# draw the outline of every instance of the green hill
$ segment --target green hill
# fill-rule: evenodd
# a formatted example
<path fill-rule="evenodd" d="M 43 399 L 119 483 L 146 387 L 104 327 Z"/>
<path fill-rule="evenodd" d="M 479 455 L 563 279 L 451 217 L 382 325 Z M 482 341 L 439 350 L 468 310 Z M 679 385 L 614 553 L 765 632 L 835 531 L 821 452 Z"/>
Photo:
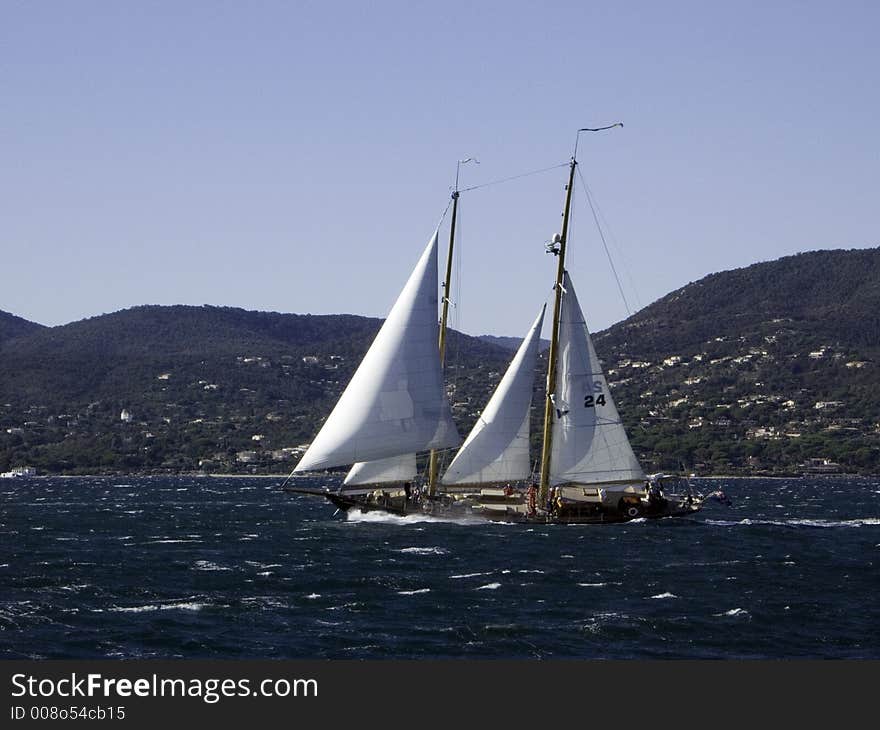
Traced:
<path fill-rule="evenodd" d="M 49 329 L 4 313 L 0 321 L 0 471 L 28 463 L 45 472 L 286 471 L 296 462 L 296 447 L 311 440 L 342 391 L 380 325 L 380 320 L 350 315 L 303 315 L 254 312 L 222 307 L 144 306 Z M 593 338 L 635 449 L 646 471 L 686 468 L 703 473 L 776 474 L 798 472 L 807 459 L 830 459 L 848 471 L 880 474 L 880 248 L 862 250 L 810 252 L 705 277 L 670 294 Z M 463 435 L 470 428 L 507 365 L 515 340 L 450 334 L 447 373 L 453 411 Z M 541 408 L 534 408 L 535 442 L 539 437 Z"/>
<path fill-rule="evenodd" d="M 862 250 L 809 252 L 714 275 L 681 288 L 595 337 L 595 344 L 615 389 L 615 396 L 634 443 L 644 461 L 664 470 L 681 464 L 699 471 L 770 473 L 795 470 L 808 458 L 827 458 L 841 463 L 846 470 L 880 472 L 880 391 L 877 387 L 880 358 L 880 248 Z"/>
<path fill-rule="evenodd" d="M 0 471 L 26 462 L 49 472 L 63 471 L 197 469 L 202 461 L 232 472 L 252 463 L 283 468 L 294 456 L 271 453 L 309 441 L 337 399 L 377 331 L 382 320 L 350 315 L 302 315 L 255 312 L 222 307 L 143 306 L 17 337 L 0 345 Z M 510 356 L 503 349 L 454 332 L 449 338 L 450 372 L 456 379 L 457 414 L 464 429 L 469 427 Z M 241 461 L 236 454 L 253 450 L 252 461 Z M 120 419 L 124 409 L 132 420 Z"/>

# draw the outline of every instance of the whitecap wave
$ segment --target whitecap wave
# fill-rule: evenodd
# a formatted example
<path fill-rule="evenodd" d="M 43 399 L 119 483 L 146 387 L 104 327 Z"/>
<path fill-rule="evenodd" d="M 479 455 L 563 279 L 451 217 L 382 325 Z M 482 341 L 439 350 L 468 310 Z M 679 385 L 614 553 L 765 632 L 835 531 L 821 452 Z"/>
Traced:
<path fill-rule="evenodd" d="M 773 526 L 788 527 L 835 528 L 856 528 L 864 526 L 875 526 L 880 525 L 880 518 L 869 517 L 865 518 L 857 518 L 846 520 L 812 519 L 803 518 L 795 519 L 777 520 L 755 519 L 745 518 L 739 521 L 725 520 L 706 520 L 706 524 L 735 527 L 740 526 L 767 525 Z"/>
<path fill-rule="evenodd" d="M 448 553 L 447 549 L 440 547 L 409 547 L 398 550 L 397 552 L 408 554 L 427 555 L 444 555 Z"/>
<path fill-rule="evenodd" d="M 495 582 L 487 584 L 478 587 L 474 590 L 496 590 L 501 587 L 502 584 L 498 582 Z"/>
<path fill-rule="evenodd" d="M 147 604 L 139 606 L 112 606 L 107 610 L 111 612 L 135 613 L 173 610 L 200 611 L 205 608 L 214 607 L 227 607 L 222 605 L 198 601 L 186 600 L 181 602 Z M 96 611 L 100 612 L 100 608 Z"/>
<path fill-rule="evenodd" d="M 651 596 L 651 599 L 675 599 L 679 597 L 670 592 L 666 592 Z"/>
<path fill-rule="evenodd" d="M 396 591 L 400 595 L 412 595 L 428 593 L 432 590 L 429 588 L 423 588 L 407 591 Z"/>
<path fill-rule="evenodd" d="M 746 616 L 750 615 L 748 611 L 744 609 L 740 608 L 734 608 L 723 612 L 714 614 L 713 615 L 717 617 L 728 616 L 728 617 L 741 616 Z"/>
<path fill-rule="evenodd" d="M 196 560 L 192 569 L 202 571 L 228 571 L 232 570 L 231 568 L 217 564 L 207 560 Z"/>

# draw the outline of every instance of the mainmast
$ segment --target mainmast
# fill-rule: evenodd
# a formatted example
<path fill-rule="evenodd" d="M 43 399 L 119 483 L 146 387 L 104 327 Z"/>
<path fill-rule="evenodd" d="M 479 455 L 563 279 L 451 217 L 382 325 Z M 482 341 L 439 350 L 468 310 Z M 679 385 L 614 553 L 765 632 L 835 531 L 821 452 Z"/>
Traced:
<path fill-rule="evenodd" d="M 450 287 L 456 227 L 458 202 L 460 195 L 458 187 L 460 169 L 461 165 L 472 161 L 478 163 L 475 157 L 457 161 L 455 185 L 452 195 L 452 210 L 449 241 L 445 275 L 443 283 L 443 291 L 441 313 L 439 328 L 439 353 L 441 368 L 445 362 L 446 339 L 449 306 L 451 291 Z M 428 478 L 429 496 L 435 496 L 439 470 L 439 453 L 435 450 L 431 450 L 429 462 Z"/>
<path fill-rule="evenodd" d="M 575 171 L 577 164 L 576 159 L 573 155 L 570 164 L 570 171 L 566 194 L 561 233 L 554 236 L 550 249 L 557 257 L 557 267 L 550 348 L 548 356 L 548 365 L 545 404 L 540 485 L 537 503 L 544 505 L 548 497 L 553 412 L 554 406 L 553 400 L 556 386 L 556 364 L 558 356 L 558 335 L 564 272 L 565 255 L 570 215 L 570 209 Z"/>
<path fill-rule="evenodd" d="M 579 134 L 586 131 L 595 132 L 622 126 L 621 122 L 599 128 L 583 128 L 578 130 L 574 151 L 570 164 L 570 171 L 565 200 L 561 233 L 555 235 L 548 250 L 557 256 L 557 273 L 554 287 L 555 293 L 550 348 L 548 356 L 547 386 L 546 388 L 541 468 L 538 499 L 538 505 L 545 505 L 549 491 L 550 459 L 552 447 L 552 430 L 558 354 L 558 336 L 565 267 L 565 257 L 570 218 L 570 212 L 575 171 L 577 166 L 576 154 Z"/>

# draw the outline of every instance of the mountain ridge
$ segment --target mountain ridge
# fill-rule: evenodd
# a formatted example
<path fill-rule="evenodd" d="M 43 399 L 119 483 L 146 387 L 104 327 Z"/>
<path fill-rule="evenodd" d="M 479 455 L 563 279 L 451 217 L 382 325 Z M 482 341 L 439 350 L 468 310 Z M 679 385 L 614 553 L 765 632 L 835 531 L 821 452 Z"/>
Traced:
<path fill-rule="evenodd" d="M 0 310 L 0 344 L 6 341 L 47 328 L 45 326 L 25 319 L 16 315 Z"/>
<path fill-rule="evenodd" d="M 3 312 L 0 321 L 0 471 L 29 461 L 46 472 L 273 469 L 289 467 L 297 446 L 313 438 L 382 322 L 357 315 L 306 315 L 257 312 L 232 307 L 143 305 L 49 329 Z M 880 357 L 880 248 L 808 252 L 713 274 L 676 290 L 593 337 L 636 452 L 648 471 L 684 468 L 701 472 L 790 474 L 811 458 L 828 458 L 850 471 L 880 472 L 880 397 L 875 393 Z M 508 363 L 517 338 L 475 337 L 450 332 L 447 376 L 450 399 L 463 436 L 471 426 Z M 536 377 L 536 394 L 543 390 L 541 373 Z M 121 422 L 121 410 L 129 411 L 130 421 Z M 536 427 L 541 408 L 533 408 Z"/>

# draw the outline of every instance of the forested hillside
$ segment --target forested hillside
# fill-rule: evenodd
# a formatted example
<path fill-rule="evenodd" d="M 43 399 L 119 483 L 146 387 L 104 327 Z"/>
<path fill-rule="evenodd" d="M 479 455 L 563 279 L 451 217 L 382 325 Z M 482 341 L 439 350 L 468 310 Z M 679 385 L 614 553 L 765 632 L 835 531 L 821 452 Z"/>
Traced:
<path fill-rule="evenodd" d="M 222 307 L 143 306 L 50 329 L 0 312 L 0 471 L 29 463 L 45 473 L 203 471 L 288 471 L 334 405 L 380 325 L 380 320 L 350 315 L 303 315 L 254 312 Z M 638 457 L 648 471 L 680 469 L 702 473 L 776 474 L 801 472 L 810 459 L 829 460 L 828 469 L 880 474 L 880 249 L 811 252 L 708 276 L 670 294 L 593 338 Z M 462 436 L 470 429 L 512 356 L 513 338 L 474 338 L 452 332 L 448 350 L 448 391 Z M 534 408 L 533 442 L 539 441 L 541 407 Z M 536 380 L 537 403 L 543 390 L 543 371 Z"/>

